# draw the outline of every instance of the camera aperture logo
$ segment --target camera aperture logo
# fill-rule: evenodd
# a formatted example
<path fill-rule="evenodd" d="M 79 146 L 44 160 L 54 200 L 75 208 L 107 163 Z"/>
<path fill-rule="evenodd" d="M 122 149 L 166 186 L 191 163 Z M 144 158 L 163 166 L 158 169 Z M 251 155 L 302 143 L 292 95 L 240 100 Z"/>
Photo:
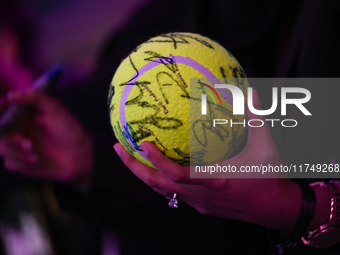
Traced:
<path fill-rule="evenodd" d="M 281 116 L 287 116 L 287 105 L 294 105 L 306 116 L 313 116 L 307 109 L 304 104 L 310 101 L 311 97 L 310 91 L 304 88 L 298 87 L 281 87 L 281 100 L 280 104 L 281 110 Z M 216 89 L 227 89 L 231 96 L 231 98 L 227 101 L 233 106 L 233 115 L 245 115 L 245 97 L 243 91 L 235 85 L 227 84 L 214 84 L 215 89 L 211 86 L 207 84 L 199 82 L 199 84 L 205 86 L 215 93 L 222 106 L 221 98 Z M 217 125 L 223 125 L 227 124 L 231 126 L 236 125 L 240 125 L 252 127 L 262 127 L 266 121 L 273 128 L 278 121 L 283 127 L 295 127 L 299 124 L 296 119 L 247 119 L 249 120 L 244 119 L 243 122 L 235 122 L 231 119 L 212 119 L 213 128 Z M 247 104 L 249 111 L 256 115 L 261 116 L 270 115 L 276 111 L 278 107 L 278 87 L 272 87 L 272 106 L 268 109 L 255 109 L 253 102 L 253 91 L 252 87 L 248 87 L 247 94 Z M 201 94 L 201 115 L 207 115 L 207 104 L 208 102 L 206 94 Z M 201 87 L 196 87 L 210 95 L 216 105 L 217 105 L 216 101 L 210 91 Z M 299 98 L 288 98 L 289 94 L 299 95 Z"/>
<path fill-rule="evenodd" d="M 197 88 L 202 90 L 207 93 L 205 94 L 202 94 L 202 100 L 201 111 L 202 115 L 206 115 L 207 111 L 207 101 L 206 94 L 207 94 L 211 95 L 210 96 L 213 100 L 215 104 L 216 105 L 217 105 L 216 101 L 214 97 L 209 90 L 206 89 L 202 87 L 197 87 Z M 215 94 L 219 100 L 221 106 L 222 106 L 222 102 L 220 97 L 217 91 L 211 86 L 207 84 L 203 83 L 199 81 L 198 83 L 201 85 L 205 86 L 211 90 L 211 91 L 215 93 Z"/>

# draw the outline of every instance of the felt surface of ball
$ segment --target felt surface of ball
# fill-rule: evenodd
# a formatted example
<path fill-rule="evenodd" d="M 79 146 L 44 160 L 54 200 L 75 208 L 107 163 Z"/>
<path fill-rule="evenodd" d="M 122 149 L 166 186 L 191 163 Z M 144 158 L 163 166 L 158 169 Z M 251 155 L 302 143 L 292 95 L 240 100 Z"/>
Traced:
<path fill-rule="evenodd" d="M 155 144 L 163 154 L 182 165 L 197 164 L 207 164 L 223 160 L 234 155 L 246 137 L 246 127 L 239 125 L 230 126 L 230 124 L 213 126 L 213 119 L 232 119 L 236 122 L 242 122 L 246 116 L 233 116 L 232 107 L 223 96 L 217 98 L 213 86 L 216 81 L 221 84 L 233 84 L 237 86 L 245 93 L 248 85 L 245 73 L 239 63 L 229 52 L 216 42 L 197 34 L 189 33 L 169 33 L 152 38 L 139 46 L 120 64 L 111 82 L 108 99 L 111 124 L 116 137 L 129 153 L 145 164 L 153 167 L 139 145 L 144 141 L 149 141 Z M 202 115 L 201 108 L 202 104 L 201 99 L 202 94 L 207 94 L 207 115 Z M 212 83 L 210 78 L 216 79 Z"/>

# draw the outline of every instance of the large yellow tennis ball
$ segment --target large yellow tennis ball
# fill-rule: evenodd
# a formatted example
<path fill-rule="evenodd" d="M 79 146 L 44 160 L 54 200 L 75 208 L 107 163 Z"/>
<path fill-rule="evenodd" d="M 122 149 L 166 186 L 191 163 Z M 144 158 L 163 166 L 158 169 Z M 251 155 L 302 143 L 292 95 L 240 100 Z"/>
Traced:
<path fill-rule="evenodd" d="M 182 165 L 197 164 L 206 164 L 220 161 L 234 155 L 244 140 L 246 131 L 244 123 L 245 115 L 233 115 L 231 103 L 225 93 L 231 93 L 226 89 L 214 90 L 214 84 L 232 84 L 238 87 L 245 93 L 248 85 L 244 71 L 235 58 L 222 46 L 206 37 L 191 33 L 169 33 L 152 38 L 139 46 L 120 64 L 113 78 L 109 92 L 109 103 L 111 123 L 116 137 L 126 150 L 143 163 L 152 166 L 140 147 L 140 142 L 149 141 L 157 145 L 163 154 Z M 217 125 L 213 125 L 216 119 L 223 120 Z M 206 115 L 202 113 L 205 100 Z M 207 94 L 204 98 L 201 94 Z"/>

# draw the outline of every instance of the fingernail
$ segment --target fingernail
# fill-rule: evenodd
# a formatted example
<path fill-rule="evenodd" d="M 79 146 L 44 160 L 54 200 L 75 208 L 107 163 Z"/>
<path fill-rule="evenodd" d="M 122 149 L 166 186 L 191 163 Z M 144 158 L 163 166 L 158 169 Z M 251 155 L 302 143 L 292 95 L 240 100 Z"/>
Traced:
<path fill-rule="evenodd" d="M 143 151 L 147 157 L 149 154 L 149 150 L 146 143 L 144 142 L 140 144 L 142 145 L 141 146 L 143 150 Z"/>

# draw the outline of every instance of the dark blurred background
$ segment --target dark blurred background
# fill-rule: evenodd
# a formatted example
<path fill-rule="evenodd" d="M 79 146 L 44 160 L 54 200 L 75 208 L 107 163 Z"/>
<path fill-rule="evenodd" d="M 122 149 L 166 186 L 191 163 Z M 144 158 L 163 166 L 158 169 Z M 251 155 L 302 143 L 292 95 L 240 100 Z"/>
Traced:
<path fill-rule="evenodd" d="M 37 50 L 38 60 L 43 67 L 47 67 L 58 61 L 63 62 L 65 66 L 85 71 L 93 69 L 94 61 L 102 44 L 107 36 L 111 33 L 120 29 L 135 13 L 140 7 L 151 1 L 149 0 L 46 0 L 22 0 L 23 3 L 32 8 L 32 13 L 35 19 L 37 29 L 36 34 L 36 38 L 39 49 Z"/>

